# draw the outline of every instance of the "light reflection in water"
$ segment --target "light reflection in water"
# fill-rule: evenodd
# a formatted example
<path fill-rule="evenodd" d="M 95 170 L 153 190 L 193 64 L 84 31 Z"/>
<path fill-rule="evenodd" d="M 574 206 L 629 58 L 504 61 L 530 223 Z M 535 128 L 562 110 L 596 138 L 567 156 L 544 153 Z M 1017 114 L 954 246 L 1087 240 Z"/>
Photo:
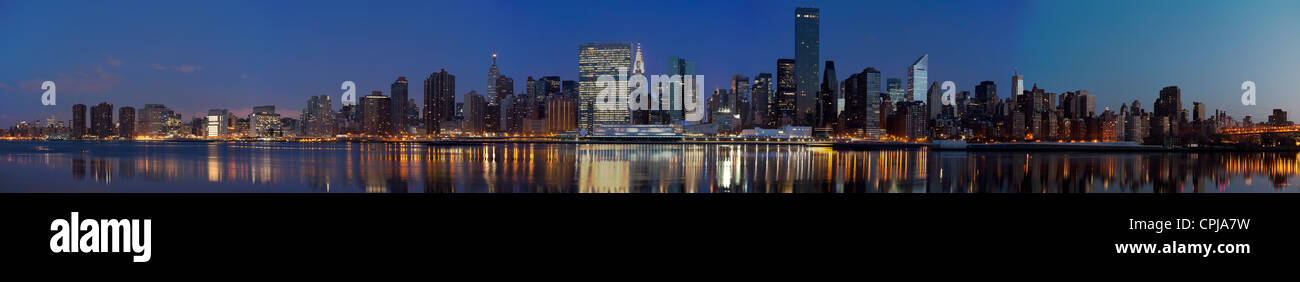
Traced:
<path fill-rule="evenodd" d="M 0 167 L 11 180 L 0 191 L 62 192 L 67 191 L 143 192 L 363 192 L 390 193 L 421 192 L 530 193 L 774 193 L 811 192 L 860 193 L 986 193 L 1217 192 L 1290 192 L 1289 184 L 1300 172 L 1297 153 L 1144 153 L 860 151 L 836 151 L 825 148 L 780 145 L 572 144 L 507 144 L 464 146 L 432 146 L 390 143 L 318 144 L 263 143 L 156 143 L 0 142 Z"/>

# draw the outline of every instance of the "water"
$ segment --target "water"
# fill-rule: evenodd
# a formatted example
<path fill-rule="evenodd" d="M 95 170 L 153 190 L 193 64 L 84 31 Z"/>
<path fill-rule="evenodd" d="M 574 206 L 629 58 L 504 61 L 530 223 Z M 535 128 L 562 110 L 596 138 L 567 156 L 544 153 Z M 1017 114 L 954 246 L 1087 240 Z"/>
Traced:
<path fill-rule="evenodd" d="M 778 193 L 801 192 L 881 193 L 978 193 L 1231 192 L 1242 193 L 1293 192 L 1289 185 L 1300 173 L 1298 153 L 1140 153 L 884 151 L 837 151 L 826 148 L 780 145 L 546 144 L 504 144 L 460 146 L 378 143 L 180 143 L 156 142 L 60 142 L 14 141 L 0 143 L 0 192 L 368 192 L 391 193 L 415 192 L 550 193 L 601 192 L 668 193 Z"/>

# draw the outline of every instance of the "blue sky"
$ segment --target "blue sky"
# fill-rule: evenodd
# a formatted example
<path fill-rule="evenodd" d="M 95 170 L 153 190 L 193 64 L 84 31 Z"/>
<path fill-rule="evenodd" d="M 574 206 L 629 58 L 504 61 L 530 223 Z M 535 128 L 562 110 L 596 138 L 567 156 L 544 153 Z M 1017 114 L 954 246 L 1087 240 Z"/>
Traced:
<path fill-rule="evenodd" d="M 905 67 L 922 54 L 930 54 L 931 80 L 954 80 L 960 90 L 971 90 L 979 81 L 994 80 L 1006 98 L 1013 68 L 1051 93 L 1085 89 L 1099 97 L 1098 108 L 1139 100 L 1149 109 L 1160 88 L 1173 84 L 1183 88 L 1185 107 L 1197 100 L 1240 117 L 1246 113 L 1261 119 L 1273 108 L 1300 109 L 1300 9 L 1300 1 L 1097 0 L 961 1 L 465 1 L 121 1 L 0 1 L 0 127 L 57 114 L 60 120 L 69 120 L 71 104 L 109 102 L 117 106 L 163 103 L 188 117 L 211 108 L 227 108 L 243 115 L 257 105 L 275 104 L 283 114 L 295 117 L 310 95 L 340 96 L 339 83 L 355 80 L 363 95 L 374 89 L 388 92 L 388 85 L 400 75 L 416 83 L 442 68 L 457 76 L 457 92 L 484 91 L 491 51 L 499 52 L 501 72 L 515 79 L 520 92 L 526 76 L 558 75 L 569 81 L 577 76 L 577 45 L 584 42 L 630 41 L 643 43 L 649 73 L 662 73 L 669 55 L 695 60 L 709 87 L 723 87 L 731 74 L 773 73 L 778 58 L 793 58 L 793 9 L 802 5 L 821 8 L 822 60 L 835 60 L 840 78 L 872 66 L 888 77 L 906 78 Z M 59 105 L 40 107 L 40 81 L 53 80 L 59 84 Z M 1247 79 L 1258 84 L 1259 106 L 1241 106 L 1239 86 Z M 410 95 L 420 101 L 417 86 Z"/>

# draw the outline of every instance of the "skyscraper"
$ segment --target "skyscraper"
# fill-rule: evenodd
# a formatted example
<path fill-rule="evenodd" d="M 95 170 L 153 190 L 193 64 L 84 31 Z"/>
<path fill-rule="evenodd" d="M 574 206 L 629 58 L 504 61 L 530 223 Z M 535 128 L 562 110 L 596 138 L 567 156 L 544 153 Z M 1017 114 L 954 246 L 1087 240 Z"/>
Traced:
<path fill-rule="evenodd" d="M 440 72 L 431 73 L 425 81 L 424 88 L 424 106 L 425 112 L 424 123 L 428 134 L 437 134 L 441 133 L 441 122 L 451 120 L 455 115 L 455 77 L 444 70 L 440 68 Z"/>
<path fill-rule="evenodd" d="M 361 102 L 362 108 L 363 129 L 365 134 L 374 135 L 387 135 L 391 132 L 391 105 L 390 98 L 383 95 L 381 91 L 373 91 L 370 95 L 363 97 Z"/>
<path fill-rule="evenodd" d="M 253 137 L 271 138 L 272 137 L 282 137 L 283 134 L 280 114 L 276 113 L 274 104 L 273 105 L 259 106 L 254 107 L 249 119 Z"/>
<path fill-rule="evenodd" d="M 838 122 L 838 108 L 835 101 L 839 98 L 838 88 L 839 90 L 839 85 L 833 61 L 826 61 L 821 85 L 816 98 L 816 107 L 817 119 L 815 125 L 818 127 L 834 127 Z"/>
<path fill-rule="evenodd" d="M 391 118 L 393 126 L 394 134 L 407 134 L 409 124 L 407 118 L 408 107 L 412 106 L 407 104 L 408 100 L 408 82 L 405 76 L 399 76 L 396 81 L 391 84 L 391 102 L 392 116 Z"/>
<path fill-rule="evenodd" d="M 112 118 L 113 105 L 107 102 L 103 102 L 90 109 L 91 121 L 90 134 L 96 137 L 105 138 L 113 136 L 113 132 L 114 124 Z"/>
<path fill-rule="evenodd" d="M 795 69 L 796 61 L 792 59 L 779 59 L 777 62 L 777 75 L 776 100 L 777 112 L 776 121 L 778 127 L 784 125 L 795 124 L 797 108 L 797 91 L 795 73 Z M 783 123 L 784 118 L 789 120 Z"/>
<path fill-rule="evenodd" d="M 617 83 L 607 93 L 611 95 L 606 99 L 597 99 L 604 87 L 597 86 L 597 78 L 603 75 L 621 77 L 620 73 L 625 74 L 632 69 L 632 47 L 630 43 L 624 42 L 581 43 L 578 51 L 579 71 L 579 128 L 589 132 L 602 125 L 628 124 L 630 120 L 630 112 L 625 104 L 618 102 L 627 100 L 629 94 L 625 83 Z"/>
<path fill-rule="evenodd" d="M 740 120 L 735 123 L 736 128 L 742 128 L 750 123 L 752 102 L 750 79 L 742 74 L 734 74 L 731 79 L 730 88 L 732 108 L 733 113 L 740 116 Z"/>
<path fill-rule="evenodd" d="M 496 96 L 498 92 L 496 88 L 498 84 L 498 80 L 500 73 L 496 60 L 498 55 L 494 51 L 492 55 L 491 54 L 492 62 L 489 71 L 487 85 L 487 92 L 484 94 L 488 95 L 487 99 L 489 104 L 500 104 Z M 429 107 L 426 101 L 426 109 Z"/>
<path fill-rule="evenodd" d="M 753 104 L 752 117 L 753 125 L 766 128 L 775 128 L 775 115 L 773 109 L 775 109 L 774 102 L 776 100 L 772 86 L 772 73 L 761 73 L 756 75 L 751 86 L 752 90 Z"/>
<path fill-rule="evenodd" d="M 859 108 L 845 110 L 860 111 L 864 111 L 865 115 L 863 118 L 863 133 L 865 138 L 872 140 L 876 140 L 883 136 L 884 132 L 881 120 L 881 97 L 883 94 L 881 90 L 881 72 L 868 66 L 860 75 L 859 79 L 863 80 L 860 84 L 864 87 L 865 93 L 864 97 L 866 101 L 865 109 Z"/>
<path fill-rule="evenodd" d="M 992 81 L 983 81 L 975 87 L 975 97 L 972 106 L 978 119 L 988 120 L 991 119 L 993 114 L 996 110 L 994 107 L 996 103 L 999 99 L 997 95 L 996 84 Z"/>
<path fill-rule="evenodd" d="M 140 111 L 138 117 L 138 135 L 157 136 L 167 135 L 167 129 L 165 126 L 165 122 L 171 111 L 161 104 L 146 104 Z"/>
<path fill-rule="evenodd" d="M 1153 107 L 1154 116 L 1159 117 L 1169 117 L 1171 121 L 1176 120 L 1178 115 L 1182 111 L 1181 102 L 1181 89 L 1177 86 L 1169 86 L 1162 89 L 1159 93 L 1159 97 L 1156 101 Z"/>
<path fill-rule="evenodd" d="M 128 106 L 119 109 L 118 117 L 119 131 L 118 133 L 119 137 L 129 139 L 133 138 L 135 134 L 136 112 L 135 108 Z"/>
<path fill-rule="evenodd" d="M 334 119 L 334 111 L 332 108 L 332 101 L 328 95 L 321 95 L 319 96 L 312 96 L 309 100 L 306 107 L 303 111 L 302 121 L 305 135 L 313 137 L 323 137 L 333 135 Z M 209 116 L 213 115 L 210 110 Z M 218 136 L 209 136 L 213 138 Z"/>
<path fill-rule="evenodd" d="M 1022 76 L 1017 73 L 1012 76 L 1012 93 L 1008 96 L 1013 98 L 1023 94 L 1024 90 L 1024 80 L 1023 76 Z"/>
<path fill-rule="evenodd" d="M 84 104 L 76 104 L 72 106 L 73 110 L 73 115 L 71 133 L 70 133 L 72 138 L 80 138 L 86 135 L 86 119 L 87 109 Z"/>
<path fill-rule="evenodd" d="M 887 93 L 890 97 L 889 101 L 895 102 L 899 102 L 904 101 L 907 96 L 905 93 L 906 91 L 902 84 L 901 79 L 895 78 L 888 78 L 886 84 Z"/>
<path fill-rule="evenodd" d="M 937 81 L 931 82 L 931 86 L 928 88 L 927 95 L 927 100 L 926 101 L 930 120 L 936 119 L 942 111 L 943 102 L 941 97 L 942 93 L 941 87 Z"/>
<path fill-rule="evenodd" d="M 650 123 L 650 101 L 638 101 L 634 98 L 627 103 L 640 103 L 645 107 L 632 113 L 632 123 L 639 124 L 646 124 Z M 639 75 L 645 78 L 645 70 L 641 47 L 640 43 L 637 43 L 632 66 L 629 78 Z M 628 81 L 628 87 L 630 91 L 639 87 L 643 87 L 646 92 L 645 99 L 649 98 L 649 85 L 648 76 L 646 81 L 643 83 L 640 81 Z"/>
<path fill-rule="evenodd" d="M 812 125 L 817 121 L 816 114 L 818 101 L 816 96 L 818 92 L 819 52 L 820 42 L 819 25 L 820 17 L 818 8 L 801 7 L 795 9 L 795 57 L 796 67 L 794 73 L 796 77 L 797 104 L 798 112 L 795 120 L 797 124 L 806 125 Z"/>
<path fill-rule="evenodd" d="M 486 121 L 487 103 L 483 95 L 481 95 L 471 90 L 465 95 L 464 110 L 462 124 L 462 132 L 469 134 L 480 134 L 486 130 Z"/>
<path fill-rule="evenodd" d="M 917 59 L 908 69 L 908 87 L 906 100 L 913 101 L 919 100 L 922 97 L 926 97 L 929 82 L 928 81 L 928 54 Z"/>
<path fill-rule="evenodd" d="M 676 124 L 680 123 L 685 120 L 684 100 L 693 100 L 698 101 L 696 94 L 699 92 L 691 86 L 687 84 L 687 76 L 691 76 L 695 75 L 695 62 L 686 60 L 675 56 L 669 56 L 669 67 L 668 76 L 679 75 L 680 79 L 674 87 L 677 88 L 669 91 L 660 92 L 667 97 L 662 101 L 661 108 L 667 117 L 665 123 Z"/>

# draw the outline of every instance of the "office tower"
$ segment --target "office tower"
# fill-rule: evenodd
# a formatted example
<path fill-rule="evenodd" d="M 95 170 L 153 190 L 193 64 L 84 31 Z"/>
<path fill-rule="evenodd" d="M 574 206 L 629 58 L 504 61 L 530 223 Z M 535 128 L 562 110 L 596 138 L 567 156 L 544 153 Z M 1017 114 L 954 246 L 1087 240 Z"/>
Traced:
<path fill-rule="evenodd" d="M 906 97 L 906 90 L 902 84 L 901 79 L 895 78 L 888 78 L 886 84 L 887 92 L 890 97 L 889 100 L 895 102 L 905 101 Z"/>
<path fill-rule="evenodd" d="M 275 106 L 272 105 L 254 107 L 252 112 L 249 117 L 250 126 L 252 130 L 252 137 L 266 138 L 279 137 L 283 136 L 282 124 L 280 123 L 281 116 L 275 112 Z"/>
<path fill-rule="evenodd" d="M 499 104 L 500 102 L 497 96 L 498 91 L 497 88 L 500 72 L 497 63 L 497 58 L 498 56 L 495 52 L 491 55 L 492 63 L 489 70 L 486 93 L 489 104 Z M 428 108 L 428 103 L 427 97 L 425 107 Z M 427 117 L 426 119 L 426 125 L 427 123 Z"/>
<path fill-rule="evenodd" d="M 661 102 L 661 108 L 667 117 L 665 123 L 674 124 L 678 124 L 684 121 L 685 117 L 685 101 L 688 100 L 698 101 L 698 90 L 694 89 L 694 85 L 687 85 L 687 77 L 695 75 L 695 62 L 686 60 L 675 56 L 670 56 L 668 66 L 668 76 L 677 75 L 681 77 L 675 84 L 670 86 L 676 88 L 661 92 L 664 97 Z"/>
<path fill-rule="evenodd" d="M 632 47 L 630 43 L 624 42 L 601 42 L 599 43 L 584 43 L 580 45 L 578 50 L 580 99 L 579 128 L 589 132 L 602 125 L 627 124 L 630 120 L 630 112 L 625 104 L 618 102 L 627 100 L 629 94 L 625 83 L 615 83 L 607 93 L 612 95 L 606 99 L 597 99 L 604 87 L 597 86 L 597 78 L 604 75 L 620 77 L 632 69 Z"/>
<path fill-rule="evenodd" d="M 863 122 L 863 136 L 870 140 L 875 140 L 880 138 L 884 135 L 883 126 L 880 118 L 881 114 L 881 98 L 882 94 L 881 87 L 881 74 L 878 70 L 868 67 L 859 75 L 860 83 L 864 90 L 860 97 L 865 99 L 865 108 L 848 108 L 845 110 L 858 111 L 864 111 Z"/>
<path fill-rule="evenodd" d="M 545 119 L 545 131 L 549 133 L 558 133 L 572 130 L 577 127 L 577 105 L 575 101 L 566 97 L 560 96 L 555 96 L 546 100 L 547 108 L 551 110 Z"/>
<path fill-rule="evenodd" d="M 1204 104 L 1197 102 L 1193 102 L 1193 122 L 1199 122 L 1205 121 L 1206 110 Z"/>
<path fill-rule="evenodd" d="M 1015 73 L 1012 77 L 1012 87 L 1010 97 L 1015 97 L 1023 94 L 1024 89 L 1024 80 L 1023 76 Z"/>
<path fill-rule="evenodd" d="M 736 128 L 743 128 L 749 124 L 751 116 L 750 114 L 752 105 L 751 87 L 749 78 L 740 74 L 734 74 L 731 79 L 730 88 L 732 108 L 734 114 L 740 116 L 740 120 L 736 122 Z"/>
<path fill-rule="evenodd" d="M 778 127 L 785 125 L 795 124 L 797 108 L 797 93 L 797 87 L 795 75 L 795 67 L 796 61 L 792 59 L 779 59 L 777 62 L 777 86 L 776 90 L 777 102 L 777 121 Z"/>
<path fill-rule="evenodd" d="M 760 73 L 754 77 L 752 86 L 753 108 L 751 115 L 752 117 L 752 125 L 765 128 L 775 128 L 775 116 L 773 111 L 775 98 L 772 88 L 772 77 L 771 73 Z"/>
<path fill-rule="evenodd" d="M 798 112 L 795 118 L 796 123 L 802 125 L 813 125 L 817 121 L 816 114 L 818 100 L 816 96 L 818 92 L 818 83 L 820 35 L 819 26 L 820 17 L 818 8 L 795 8 L 795 60 L 796 64 L 794 73 L 796 77 L 797 104 Z"/>
<path fill-rule="evenodd" d="M 86 119 L 87 109 L 84 104 L 74 104 L 73 107 L 71 135 L 72 138 L 80 138 L 86 135 Z"/>
<path fill-rule="evenodd" d="M 579 85 L 577 81 L 571 80 L 565 80 L 561 82 L 561 93 L 566 97 L 572 100 L 577 101 L 579 98 Z"/>
<path fill-rule="evenodd" d="M 513 78 L 502 75 L 498 77 L 496 87 L 496 93 L 490 94 L 495 96 L 495 104 L 489 103 L 490 105 L 494 105 L 496 113 L 492 114 L 499 119 L 495 124 L 495 129 L 498 131 L 505 131 L 506 118 L 508 117 L 506 112 L 509 108 L 510 104 L 514 102 L 514 89 Z"/>
<path fill-rule="evenodd" d="M 147 104 L 139 111 L 138 121 L 139 134 L 151 136 L 156 136 L 167 135 L 166 120 L 171 111 L 161 104 Z"/>
<path fill-rule="evenodd" d="M 834 127 L 837 122 L 838 116 L 836 101 L 839 97 L 838 88 L 839 90 L 839 83 L 836 74 L 833 61 L 826 61 L 821 85 L 816 98 L 816 127 Z"/>
<path fill-rule="evenodd" d="M 904 98 L 907 101 L 916 101 L 926 96 L 929 82 L 928 81 L 928 54 L 920 57 L 908 68 L 908 82 L 906 94 Z"/>
<path fill-rule="evenodd" d="M 391 118 L 395 134 L 407 134 L 409 124 L 407 118 L 408 108 L 414 105 L 408 105 L 408 82 L 405 76 L 399 76 L 396 81 L 391 84 L 390 92 L 392 105 L 390 106 L 392 110 L 392 116 Z"/>
<path fill-rule="evenodd" d="M 311 96 L 306 106 L 303 111 L 302 122 L 305 135 L 313 137 L 324 137 L 333 135 L 334 122 L 334 112 L 331 99 L 328 95 Z M 213 114 L 209 113 L 210 117 Z"/>
<path fill-rule="evenodd" d="M 1158 101 L 1157 99 L 1153 107 L 1153 115 L 1156 117 L 1169 117 L 1171 121 L 1176 120 L 1179 114 L 1182 110 L 1181 103 L 1181 91 L 1179 87 L 1175 86 L 1169 86 L 1164 88 L 1160 91 Z"/>
<path fill-rule="evenodd" d="M 106 102 L 103 102 L 90 109 L 90 120 L 91 124 L 90 129 L 90 134 L 96 137 L 105 138 L 113 136 L 113 132 L 114 124 L 112 118 L 113 105 Z"/>
<path fill-rule="evenodd" d="M 926 101 L 928 114 L 929 119 L 933 120 L 937 118 L 941 112 L 942 104 L 941 98 L 942 92 L 939 85 L 937 81 L 931 83 L 926 95 L 927 99 Z"/>
<path fill-rule="evenodd" d="M 558 76 L 545 76 L 538 80 L 538 94 L 542 95 L 543 97 L 548 98 L 551 96 L 562 94 L 562 88 L 563 90 L 561 78 Z"/>
<path fill-rule="evenodd" d="M 362 98 L 362 105 L 363 133 L 370 135 L 387 135 L 391 132 L 391 105 L 390 98 L 383 95 L 381 91 L 373 91 L 371 94 Z"/>
<path fill-rule="evenodd" d="M 207 138 L 223 138 L 229 136 L 228 127 L 225 125 L 228 124 L 229 112 L 225 109 L 210 109 L 206 117 L 206 126 L 205 133 Z"/>
<path fill-rule="evenodd" d="M 997 95 L 996 84 L 992 81 L 983 81 L 975 87 L 975 94 L 974 103 L 970 106 L 974 109 L 975 117 L 979 119 L 988 120 L 992 119 L 993 114 L 996 110 L 993 108 L 999 99 Z"/>
<path fill-rule="evenodd" d="M 535 96 L 538 92 L 536 88 L 537 88 L 537 81 L 531 76 L 527 76 L 526 80 L 525 89 L 525 95 L 531 96 Z"/>
<path fill-rule="evenodd" d="M 487 129 L 486 122 L 487 102 L 483 96 L 472 90 L 466 94 L 464 99 L 465 108 L 462 121 L 462 132 L 473 135 L 481 134 Z"/>
<path fill-rule="evenodd" d="M 1290 126 L 1295 124 L 1290 121 L 1287 116 L 1287 112 L 1281 109 L 1273 109 L 1272 114 L 1268 118 L 1268 125 L 1273 126 Z"/>
<path fill-rule="evenodd" d="M 135 136 L 136 118 L 136 111 L 134 107 L 127 106 L 119 109 L 118 117 L 119 123 L 119 128 L 118 133 L 119 137 L 129 139 L 133 138 Z"/>
<path fill-rule="evenodd" d="M 842 121 L 840 123 L 841 134 L 852 136 L 861 136 L 864 127 L 865 113 L 867 100 L 865 96 L 866 92 L 861 73 L 853 73 L 844 79 L 841 84 L 842 94 L 845 98 L 845 105 L 846 111 L 839 117 Z"/>
<path fill-rule="evenodd" d="M 431 73 L 425 81 L 424 86 L 424 101 L 425 116 L 423 120 L 427 133 L 432 135 L 441 133 L 441 122 L 451 120 L 455 115 L 455 77 L 444 70 L 440 68 L 440 72 Z M 512 89 L 512 85 L 508 85 Z"/>

